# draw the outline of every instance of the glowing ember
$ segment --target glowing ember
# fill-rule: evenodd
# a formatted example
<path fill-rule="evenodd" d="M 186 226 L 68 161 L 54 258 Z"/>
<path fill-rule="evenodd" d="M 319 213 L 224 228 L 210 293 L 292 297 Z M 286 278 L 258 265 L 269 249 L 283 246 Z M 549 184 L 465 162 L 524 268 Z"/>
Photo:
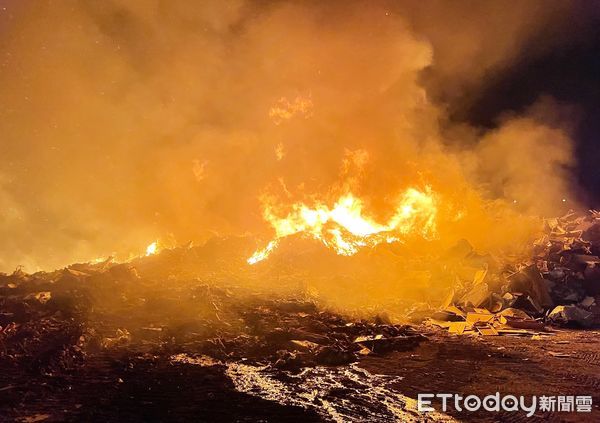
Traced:
<path fill-rule="evenodd" d="M 364 247 L 372 247 L 383 242 L 392 242 L 400 240 L 399 236 L 413 234 L 428 238 L 435 236 L 437 208 L 434 195 L 428 186 L 423 192 L 413 188 L 407 189 L 400 198 L 391 219 L 384 225 L 364 216 L 362 200 L 349 193 L 339 198 L 332 208 L 320 203 L 310 207 L 303 203 L 292 204 L 290 213 L 282 218 L 276 215 L 271 204 L 264 207 L 264 217 L 275 230 L 275 238 L 264 248 L 255 252 L 247 261 L 251 265 L 266 259 L 278 245 L 280 239 L 295 234 L 301 233 L 314 238 L 341 255 L 353 255 Z"/>
<path fill-rule="evenodd" d="M 98 264 L 103 262 L 112 261 L 112 257 L 99 257 L 89 261 L 90 264 Z"/>
<path fill-rule="evenodd" d="M 157 243 L 156 241 L 147 246 L 146 251 L 146 256 L 149 256 L 155 254 L 157 251 Z"/>

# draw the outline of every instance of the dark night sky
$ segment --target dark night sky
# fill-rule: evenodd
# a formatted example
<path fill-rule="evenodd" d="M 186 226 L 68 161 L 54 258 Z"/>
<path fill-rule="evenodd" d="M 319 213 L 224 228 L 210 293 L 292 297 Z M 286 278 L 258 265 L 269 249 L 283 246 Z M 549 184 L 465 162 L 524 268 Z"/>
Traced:
<path fill-rule="evenodd" d="M 508 69 L 498 73 L 488 82 L 473 101 L 465 107 L 454 110 L 455 117 L 483 127 L 494 127 L 499 116 L 507 112 L 520 112 L 542 95 L 550 96 L 571 109 L 573 120 L 573 137 L 576 142 L 576 156 L 578 164 L 574 170 L 578 183 L 585 191 L 580 194 L 583 202 L 592 207 L 598 207 L 600 202 L 600 21 L 597 16 L 589 20 L 584 36 L 565 48 L 554 50 L 533 59 L 528 58 L 528 50 L 524 49 L 520 59 Z"/>

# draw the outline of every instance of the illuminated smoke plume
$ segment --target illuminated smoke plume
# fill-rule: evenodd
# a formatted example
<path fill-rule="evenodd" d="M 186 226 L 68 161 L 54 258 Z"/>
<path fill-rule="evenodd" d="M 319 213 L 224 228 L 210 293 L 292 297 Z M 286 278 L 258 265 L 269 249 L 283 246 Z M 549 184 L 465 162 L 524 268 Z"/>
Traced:
<path fill-rule="evenodd" d="M 255 234 L 266 243 L 277 235 L 264 216 L 277 208 L 274 220 L 290 215 L 300 203 L 326 214 L 328 224 L 335 223 L 336 202 L 351 195 L 371 224 L 388 226 L 398 212 L 398 200 L 408 191 L 436 195 L 436 235 L 448 245 L 463 237 L 484 250 L 506 248 L 529 237 L 535 228 L 528 216 L 558 213 L 571 192 L 568 168 L 574 165 L 569 133 L 544 119 L 554 108 L 547 100 L 521 115 L 503 117 L 492 131 L 449 119 L 447 111 L 477 96 L 486 79 L 510 67 L 527 49 L 532 55 L 568 45 L 574 9 L 572 2 L 522 1 L 507 7 L 504 2 L 331 2 L 158 1 L 154 0 L 104 1 L 1 1 L 0 5 L 0 128 L 2 152 L 0 175 L 1 222 L 0 265 L 7 272 L 22 263 L 29 270 L 54 267 L 116 253 L 118 257 L 141 254 L 151 240 L 171 240 L 175 244 L 219 235 Z"/>

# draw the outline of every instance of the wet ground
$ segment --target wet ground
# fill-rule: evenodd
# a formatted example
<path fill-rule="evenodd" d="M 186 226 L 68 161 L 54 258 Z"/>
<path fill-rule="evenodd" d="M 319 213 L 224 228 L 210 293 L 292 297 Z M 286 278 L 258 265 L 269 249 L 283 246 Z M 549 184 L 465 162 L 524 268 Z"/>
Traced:
<path fill-rule="evenodd" d="M 459 337 L 436 331 L 427 333 L 428 339 L 409 351 L 396 351 L 368 356 L 355 363 L 338 366 L 317 366 L 291 371 L 244 360 L 231 361 L 212 359 L 204 355 L 166 351 L 142 352 L 126 349 L 104 351 L 87 358 L 85 365 L 70 372 L 39 374 L 32 369 L 29 374 L 2 374 L 0 390 L 0 409 L 3 421 L 302 421 L 451 421 L 519 421 L 527 419 L 523 413 L 465 412 L 449 411 L 447 415 L 417 412 L 414 401 L 419 393 L 457 393 L 483 396 L 497 392 L 518 395 L 592 395 L 594 404 L 591 413 L 536 413 L 529 421 L 600 421 L 600 355 L 598 351 L 598 331 L 561 331 L 539 340 L 513 337 Z"/>

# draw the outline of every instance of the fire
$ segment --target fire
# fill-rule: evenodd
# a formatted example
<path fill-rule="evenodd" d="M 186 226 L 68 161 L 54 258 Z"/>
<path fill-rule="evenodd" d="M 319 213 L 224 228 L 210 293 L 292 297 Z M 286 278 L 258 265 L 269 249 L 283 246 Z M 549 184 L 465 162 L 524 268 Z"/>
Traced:
<path fill-rule="evenodd" d="M 277 216 L 272 205 L 266 205 L 264 211 L 264 217 L 275 230 L 275 238 L 264 248 L 256 251 L 247 261 L 252 265 L 265 259 L 277 248 L 280 239 L 299 233 L 309 236 L 319 241 L 339 254 L 349 256 L 355 254 L 363 247 L 372 247 L 381 243 L 398 241 L 400 236 L 416 234 L 426 238 L 435 237 L 437 209 L 435 196 L 428 186 L 423 192 L 413 188 L 407 189 L 400 198 L 392 216 L 386 223 L 379 223 L 365 215 L 363 201 L 351 193 L 341 196 L 331 208 L 322 202 L 310 207 L 304 203 L 292 204 L 290 213 L 284 217 Z"/>
<path fill-rule="evenodd" d="M 300 115 L 305 117 L 303 118 L 308 118 L 312 115 L 313 103 L 310 97 L 296 96 L 296 98 L 290 101 L 285 97 L 281 97 L 277 103 L 269 110 L 269 116 L 277 126 L 283 122 L 290 119 L 295 115 Z"/>
<path fill-rule="evenodd" d="M 266 247 L 260 250 L 258 250 L 249 258 L 248 258 L 247 262 L 252 265 L 263 260 L 268 257 L 271 252 L 278 246 L 278 240 L 277 239 L 270 241 Z"/>
<path fill-rule="evenodd" d="M 146 256 L 150 256 L 151 255 L 156 254 L 158 247 L 157 248 L 157 243 L 156 241 L 147 246 L 146 251 Z"/>

